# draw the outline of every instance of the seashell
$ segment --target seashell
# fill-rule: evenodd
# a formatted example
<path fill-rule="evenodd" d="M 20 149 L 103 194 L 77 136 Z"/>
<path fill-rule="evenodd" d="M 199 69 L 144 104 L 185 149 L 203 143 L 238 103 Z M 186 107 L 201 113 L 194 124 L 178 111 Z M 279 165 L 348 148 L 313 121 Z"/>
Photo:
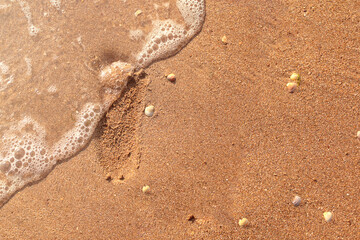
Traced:
<path fill-rule="evenodd" d="M 155 109 L 156 108 L 152 105 L 148 106 L 145 108 L 145 115 L 149 117 L 152 117 L 154 113 Z"/>
<path fill-rule="evenodd" d="M 332 220 L 333 216 L 332 212 L 324 212 L 323 215 L 326 222 L 330 222 Z"/>
<path fill-rule="evenodd" d="M 144 193 L 148 193 L 150 191 L 150 187 L 147 185 L 142 187 L 142 192 Z"/>
<path fill-rule="evenodd" d="M 301 197 L 297 196 L 296 195 L 292 201 L 293 205 L 296 206 L 296 207 L 300 205 L 301 201 Z"/>
<path fill-rule="evenodd" d="M 249 222 L 247 218 L 243 218 L 239 220 L 239 224 L 241 227 L 245 227 L 249 225 Z"/>
<path fill-rule="evenodd" d="M 287 90 L 291 93 L 293 93 L 297 90 L 298 84 L 294 82 L 290 82 L 289 83 L 288 82 L 286 86 Z"/>
<path fill-rule="evenodd" d="M 171 73 L 172 74 L 167 75 L 167 80 L 169 80 L 169 81 L 173 82 L 177 79 L 176 78 L 175 74 Z"/>

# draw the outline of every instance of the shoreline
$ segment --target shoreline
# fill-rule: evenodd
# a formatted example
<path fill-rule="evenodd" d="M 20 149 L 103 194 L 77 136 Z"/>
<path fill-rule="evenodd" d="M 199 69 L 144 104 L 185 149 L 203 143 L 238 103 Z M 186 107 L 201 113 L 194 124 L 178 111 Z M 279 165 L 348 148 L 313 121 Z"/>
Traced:
<path fill-rule="evenodd" d="M 99 139 L 93 139 L 87 148 L 72 159 L 58 165 L 44 180 L 17 193 L 1 210 L 1 239 L 231 239 L 351 239 L 358 235 L 360 208 L 358 202 L 360 169 L 358 160 L 359 144 L 356 134 L 360 127 L 358 71 L 358 56 L 359 40 L 354 37 L 360 17 L 356 10 L 360 7 L 354 3 L 319 3 L 315 1 L 297 2 L 287 1 L 283 2 L 207 1 L 205 23 L 201 32 L 186 47 L 173 57 L 153 64 L 146 71 L 144 94 L 136 98 L 139 117 L 138 122 L 129 122 L 124 128 L 136 125 L 136 137 L 129 138 L 125 146 L 134 146 L 138 149 L 140 162 L 138 167 L 130 162 L 121 181 L 107 181 L 107 172 L 98 159 Z M 302 83 L 294 94 L 288 93 L 285 88 L 292 72 L 300 72 Z M 150 118 L 143 114 L 143 109 L 150 104 L 155 106 L 155 115 Z M 332 211 L 335 217 L 328 223 L 324 221 L 323 212 Z M 303 198 L 300 206 L 294 207 L 291 202 L 295 194 Z M 177 76 L 175 84 L 167 81 L 164 75 L 172 72 Z M 249 227 L 243 228 L 237 224 L 240 218 L 249 219 Z M 141 190 L 144 185 L 150 186 L 150 193 L 144 194 Z M 227 38 L 227 45 L 220 42 L 224 34 Z M 126 148 L 116 153 L 125 154 Z M 120 170 L 115 177 L 122 175 Z"/>

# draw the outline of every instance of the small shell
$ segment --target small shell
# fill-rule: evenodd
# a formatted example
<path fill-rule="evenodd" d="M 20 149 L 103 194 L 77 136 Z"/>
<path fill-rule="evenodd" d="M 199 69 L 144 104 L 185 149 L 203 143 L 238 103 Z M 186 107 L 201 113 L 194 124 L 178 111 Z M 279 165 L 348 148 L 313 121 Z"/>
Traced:
<path fill-rule="evenodd" d="M 146 110 L 144 111 L 146 116 L 151 117 L 153 116 L 155 109 L 156 108 L 152 105 L 148 106 L 144 109 Z"/>
<path fill-rule="evenodd" d="M 136 17 L 140 15 L 141 13 L 142 15 L 142 11 L 141 10 L 137 10 L 135 13 L 135 15 Z"/>
<path fill-rule="evenodd" d="M 330 222 L 332 220 L 333 216 L 332 212 L 324 212 L 323 215 L 326 222 Z"/>
<path fill-rule="evenodd" d="M 357 138 L 359 138 L 360 140 L 360 131 L 358 131 L 357 134 Z"/>
<path fill-rule="evenodd" d="M 249 222 L 247 218 L 244 218 L 239 220 L 239 224 L 241 227 L 245 227 L 249 225 Z"/>
<path fill-rule="evenodd" d="M 143 186 L 142 191 L 144 193 L 148 193 L 150 191 L 150 187 L 147 185 L 145 186 Z"/>
<path fill-rule="evenodd" d="M 288 92 L 293 93 L 297 90 L 298 84 L 294 82 L 290 82 L 288 83 L 287 83 L 286 87 L 288 91 Z"/>
<path fill-rule="evenodd" d="M 297 73 L 293 73 L 290 77 L 290 79 L 294 81 L 298 81 L 300 79 L 300 75 Z"/>
<path fill-rule="evenodd" d="M 301 197 L 297 196 L 296 195 L 292 201 L 293 205 L 296 206 L 296 207 L 300 205 L 301 201 Z"/>
<path fill-rule="evenodd" d="M 291 80 L 295 82 L 299 85 L 300 85 L 300 80 L 301 82 L 300 77 L 301 76 L 297 73 L 293 73 L 290 77 Z"/>
<path fill-rule="evenodd" d="M 167 80 L 169 80 L 169 81 L 173 82 L 177 79 L 176 78 L 175 74 L 171 73 L 172 74 L 167 75 Z"/>
<path fill-rule="evenodd" d="M 224 35 L 221 39 L 222 43 L 226 45 L 228 42 L 227 41 L 227 37 Z"/>

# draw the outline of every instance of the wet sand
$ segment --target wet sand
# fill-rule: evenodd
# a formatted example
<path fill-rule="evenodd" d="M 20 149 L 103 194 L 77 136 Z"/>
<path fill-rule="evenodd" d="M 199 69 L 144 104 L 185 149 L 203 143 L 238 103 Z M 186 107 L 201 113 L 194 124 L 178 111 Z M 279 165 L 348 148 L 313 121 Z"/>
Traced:
<path fill-rule="evenodd" d="M 323 1 L 208 1 L 206 22 L 201 33 L 175 57 L 154 64 L 146 70 L 147 74 L 137 86 L 139 94 L 128 93 L 123 101 L 118 101 L 98 128 L 98 132 L 88 147 L 74 158 L 57 166 L 44 180 L 17 193 L 0 211 L 1 239 L 356 239 L 359 235 L 360 162 L 358 158 L 360 143 L 355 134 L 360 128 L 359 91 L 360 5 L 354 1 L 331 2 Z M 301 73 L 302 81 L 297 92 L 290 94 L 284 89 L 293 71 Z M 147 104 L 155 105 L 155 115 L 149 119 L 141 112 Z M 131 119 L 124 117 L 126 123 L 116 122 L 116 117 L 132 109 Z M 174 72 L 178 76 L 175 84 L 165 80 L 164 74 Z M 295 208 L 290 202 L 296 194 L 302 197 L 302 204 Z M 326 223 L 322 213 L 326 211 L 334 212 L 334 220 Z M 243 229 L 238 224 L 238 220 L 245 216 L 251 224 Z M 141 188 L 148 184 L 152 190 L 147 194 L 142 193 Z M 100 148 L 105 145 L 110 149 L 120 148 L 112 153 Z M 127 142 L 105 142 L 113 137 Z M 228 40 L 227 46 L 220 41 L 225 34 Z"/>

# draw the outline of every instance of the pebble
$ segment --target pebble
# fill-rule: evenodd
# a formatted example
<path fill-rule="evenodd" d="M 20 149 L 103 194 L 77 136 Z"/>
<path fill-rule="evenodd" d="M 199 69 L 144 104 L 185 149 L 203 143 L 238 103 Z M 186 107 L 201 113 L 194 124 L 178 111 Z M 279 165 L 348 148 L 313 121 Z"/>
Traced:
<path fill-rule="evenodd" d="M 249 222 L 247 218 L 243 218 L 239 220 L 239 225 L 242 227 L 248 226 L 249 224 Z"/>
<path fill-rule="evenodd" d="M 149 117 L 152 117 L 154 113 L 155 109 L 156 108 L 152 105 L 148 106 L 145 108 L 145 115 Z"/>
<path fill-rule="evenodd" d="M 224 35 L 221 39 L 222 43 L 226 45 L 228 42 L 227 41 L 227 37 L 225 36 Z"/>
<path fill-rule="evenodd" d="M 195 222 L 196 219 L 194 215 L 190 215 L 187 217 L 188 221 L 193 222 Z"/>
<path fill-rule="evenodd" d="M 326 222 L 330 222 L 332 220 L 333 214 L 330 212 L 324 212 L 323 215 Z"/>
<path fill-rule="evenodd" d="M 301 201 L 301 197 L 297 196 L 296 195 L 292 201 L 293 205 L 296 206 L 296 207 L 300 205 Z"/>
<path fill-rule="evenodd" d="M 359 138 L 360 140 L 360 131 L 358 131 L 357 134 L 357 138 Z"/>
<path fill-rule="evenodd" d="M 173 82 L 177 79 L 176 78 L 175 74 L 171 73 L 172 74 L 167 75 L 167 80 L 169 80 L 169 81 Z"/>
<path fill-rule="evenodd" d="M 145 186 L 143 186 L 142 191 L 144 193 L 148 193 L 150 191 L 150 187 L 147 185 Z"/>
<path fill-rule="evenodd" d="M 290 82 L 289 83 L 288 82 L 286 86 L 287 90 L 291 93 L 293 93 L 297 90 L 298 84 L 294 82 Z"/>

